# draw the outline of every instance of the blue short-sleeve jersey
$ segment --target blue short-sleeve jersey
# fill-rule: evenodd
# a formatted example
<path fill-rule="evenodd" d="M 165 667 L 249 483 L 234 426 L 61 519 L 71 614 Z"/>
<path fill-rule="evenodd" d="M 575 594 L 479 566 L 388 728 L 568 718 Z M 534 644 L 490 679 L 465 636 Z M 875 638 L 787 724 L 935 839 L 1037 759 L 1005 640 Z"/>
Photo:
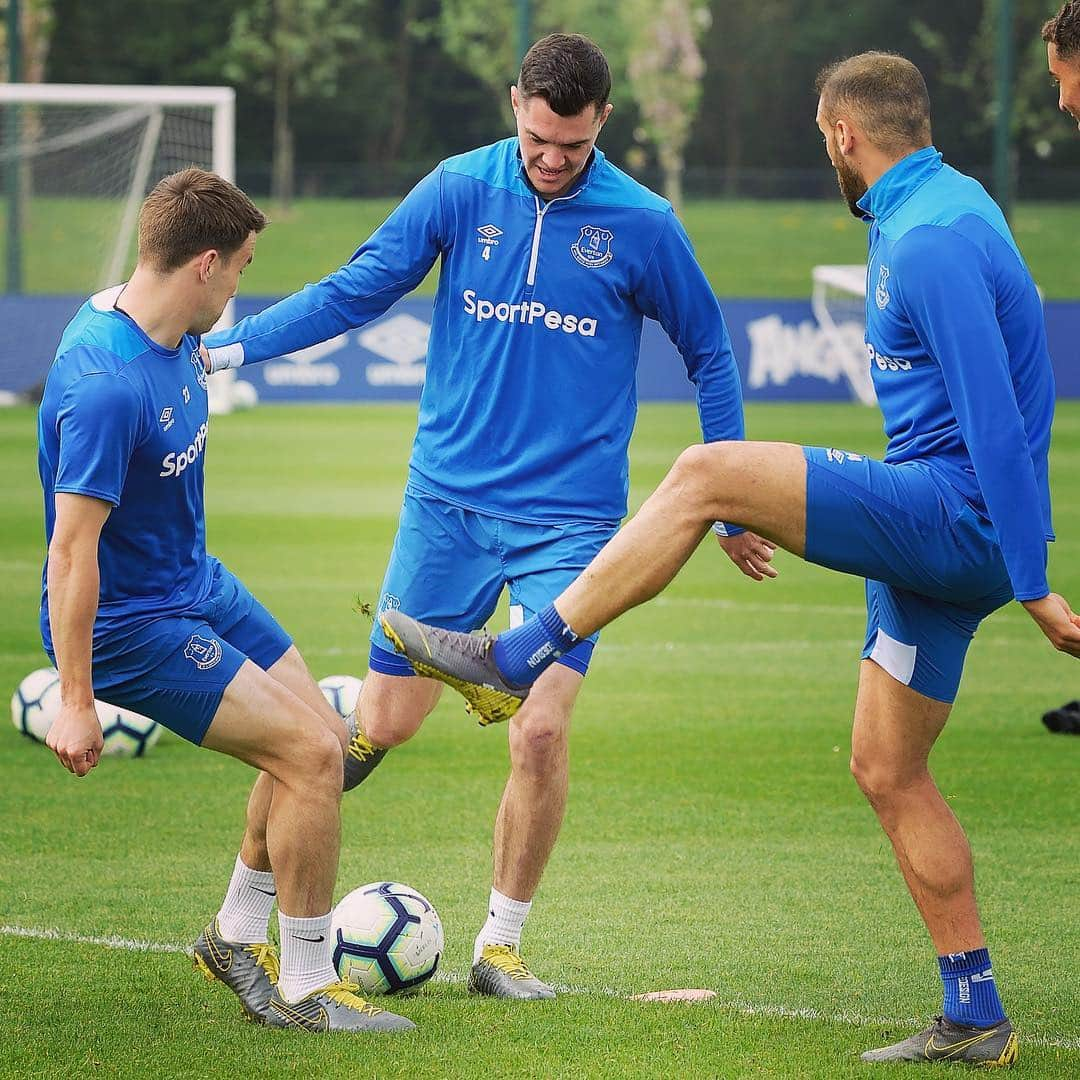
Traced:
<path fill-rule="evenodd" d="M 410 488 L 483 513 L 523 522 L 616 521 L 625 514 L 628 477 L 627 450 L 637 408 L 635 380 L 643 317 L 657 319 L 678 348 L 696 392 L 705 440 L 743 438 L 741 390 L 726 327 L 718 303 L 671 205 L 610 164 L 599 150 L 567 195 L 545 202 L 529 187 L 514 137 L 443 162 L 415 188 L 345 266 L 313 285 L 207 340 L 219 365 L 255 362 L 301 349 L 371 321 L 422 280 L 437 258 L 441 266 L 410 473 Z"/>
<path fill-rule="evenodd" d="M 186 335 L 177 349 L 167 349 L 153 341 L 115 305 L 121 285 L 87 300 L 65 330 L 47 378 L 39 414 L 39 471 L 44 493 L 46 540 L 51 543 L 55 521 L 55 494 L 74 493 L 106 501 L 113 507 L 102 530 L 99 547 L 100 596 L 93 634 L 95 663 L 122 651 L 123 637 L 159 619 L 191 610 L 206 598 L 212 584 L 205 543 L 203 474 L 208 418 L 206 380 L 196 338 Z M 46 574 L 42 573 L 41 630 L 46 650 L 52 655 Z"/>
<path fill-rule="evenodd" d="M 1048 478 L 1048 453 L 1055 392 L 1040 296 L 1000 210 L 978 182 L 943 164 L 939 153 L 930 146 L 901 160 L 872 186 L 859 204 L 870 223 L 867 289 L 867 344 L 871 370 L 889 441 L 886 462 L 926 461 L 993 525 L 1017 600 L 1038 599 L 1048 594 L 1046 541 L 1053 539 Z"/>

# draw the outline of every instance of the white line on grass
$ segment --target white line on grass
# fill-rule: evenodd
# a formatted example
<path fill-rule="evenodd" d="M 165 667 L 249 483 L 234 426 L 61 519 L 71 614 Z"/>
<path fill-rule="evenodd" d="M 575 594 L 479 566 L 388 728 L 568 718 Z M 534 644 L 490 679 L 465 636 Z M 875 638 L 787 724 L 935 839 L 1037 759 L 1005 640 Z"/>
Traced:
<path fill-rule="evenodd" d="M 0 935 L 54 941 L 101 946 L 128 951 L 164 953 L 187 953 L 191 951 L 188 947 L 176 944 L 152 942 L 115 936 L 89 936 L 70 933 L 54 929 L 40 928 L 30 928 L 8 925 L 1 925 Z"/>
<path fill-rule="evenodd" d="M 713 597 L 692 597 L 673 595 L 661 595 L 650 602 L 651 606 L 666 607 L 696 607 L 736 611 L 789 614 L 811 614 L 857 616 L 865 617 L 867 608 L 863 605 L 814 604 L 791 603 L 751 602 Z M 1026 613 L 1008 608 L 994 613 L 987 625 L 999 625 L 1004 622 L 1017 623 L 1026 622 Z"/>
<path fill-rule="evenodd" d="M 901 1029 L 918 1026 L 919 1018 L 904 1018 L 869 1017 L 851 1012 L 825 1013 L 813 1008 L 800 1008 L 770 1004 L 757 1004 L 737 999 L 723 1000 L 718 998 L 711 1002 L 712 1006 L 749 1017 L 763 1017 L 806 1021 L 849 1026 Z M 101 946 L 126 951 L 191 955 L 191 948 L 185 945 L 124 938 L 119 936 L 96 936 L 76 934 L 55 929 L 0 925 L 0 936 L 11 936 L 29 939 Z M 1080 1037 L 1034 1035 L 1024 1033 L 1024 1043 L 1047 1048 L 1080 1050 Z M 613 988 L 593 989 L 555 983 L 555 989 L 561 993 L 583 996 L 605 996 L 621 999 L 628 997 L 626 993 Z M 435 981 L 456 985 L 465 981 L 456 973 L 443 971 L 434 976 Z"/>
<path fill-rule="evenodd" d="M 714 597 L 691 597 L 662 595 L 652 601 L 653 606 L 666 607 L 696 607 L 738 611 L 789 614 L 799 614 L 854 615 L 866 617 L 866 606 L 846 605 L 756 602 L 739 601 Z"/>

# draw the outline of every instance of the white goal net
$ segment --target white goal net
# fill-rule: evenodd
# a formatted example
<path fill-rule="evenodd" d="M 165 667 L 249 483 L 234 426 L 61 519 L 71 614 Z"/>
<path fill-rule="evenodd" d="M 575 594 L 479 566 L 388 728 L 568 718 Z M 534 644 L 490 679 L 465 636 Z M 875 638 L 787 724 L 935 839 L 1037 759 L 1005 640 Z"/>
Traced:
<path fill-rule="evenodd" d="M 813 312 L 858 400 L 872 406 L 876 401 L 865 344 L 865 307 L 867 267 L 863 264 L 849 265 L 820 265 L 813 268 L 811 302 Z"/>
<path fill-rule="evenodd" d="M 83 298 L 128 276 L 134 263 L 138 210 L 145 195 L 161 177 L 194 164 L 234 179 L 234 91 L 227 87 L 159 87 L 34 84 L 0 84 L 0 180 L 2 184 L 4 308 L 9 327 L 41 310 L 44 296 Z M 27 357 L 25 336 L 4 334 L 0 341 L 0 389 L 29 389 L 18 384 L 33 374 L 39 382 L 52 355 Z"/>

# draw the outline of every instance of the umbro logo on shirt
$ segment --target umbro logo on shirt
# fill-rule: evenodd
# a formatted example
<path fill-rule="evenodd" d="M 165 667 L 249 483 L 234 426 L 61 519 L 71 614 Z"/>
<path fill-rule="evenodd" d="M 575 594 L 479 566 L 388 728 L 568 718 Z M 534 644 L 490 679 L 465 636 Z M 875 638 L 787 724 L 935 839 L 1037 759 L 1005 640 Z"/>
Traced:
<path fill-rule="evenodd" d="M 170 406 L 164 408 L 161 413 L 159 418 L 159 422 L 162 426 L 162 430 L 166 432 L 174 425 L 175 421 L 173 414 L 173 408 Z"/>
<path fill-rule="evenodd" d="M 492 249 L 500 244 L 498 237 L 503 236 L 503 230 L 492 224 L 486 224 L 477 228 L 477 243 L 482 245 L 482 260 L 490 261 Z"/>

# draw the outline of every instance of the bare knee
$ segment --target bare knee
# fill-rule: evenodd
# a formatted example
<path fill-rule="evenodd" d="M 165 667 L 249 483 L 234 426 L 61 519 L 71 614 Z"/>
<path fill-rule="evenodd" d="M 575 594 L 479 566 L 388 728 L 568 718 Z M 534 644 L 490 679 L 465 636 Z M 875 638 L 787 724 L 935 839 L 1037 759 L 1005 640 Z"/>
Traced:
<path fill-rule="evenodd" d="M 913 787 L 929 777 L 925 762 L 897 763 L 884 760 L 870 753 L 853 753 L 850 762 L 850 770 L 856 782 L 866 798 L 877 811 L 884 812 L 910 792 Z"/>
<path fill-rule="evenodd" d="M 315 797 L 330 797 L 337 799 L 341 794 L 343 761 L 341 745 L 336 735 L 312 713 L 289 737 L 289 746 L 281 750 L 279 767 L 275 770 L 276 779 L 295 789 Z"/>
<path fill-rule="evenodd" d="M 677 507 L 695 518 L 711 521 L 722 516 L 721 495 L 725 488 L 724 479 L 732 465 L 729 444 L 719 442 L 689 446 L 678 456 L 664 483 L 675 498 Z"/>
<path fill-rule="evenodd" d="M 512 766 L 516 772 L 534 775 L 547 775 L 557 770 L 567 757 L 568 734 L 566 719 L 558 715 L 537 712 L 529 714 L 523 711 L 511 723 L 509 741 Z"/>
<path fill-rule="evenodd" d="M 392 676 L 381 679 L 371 676 L 365 681 L 358 706 L 360 727 L 368 739 L 378 747 L 389 749 L 402 744 L 414 736 L 438 699 L 438 684 L 430 686 L 430 680 Z"/>

